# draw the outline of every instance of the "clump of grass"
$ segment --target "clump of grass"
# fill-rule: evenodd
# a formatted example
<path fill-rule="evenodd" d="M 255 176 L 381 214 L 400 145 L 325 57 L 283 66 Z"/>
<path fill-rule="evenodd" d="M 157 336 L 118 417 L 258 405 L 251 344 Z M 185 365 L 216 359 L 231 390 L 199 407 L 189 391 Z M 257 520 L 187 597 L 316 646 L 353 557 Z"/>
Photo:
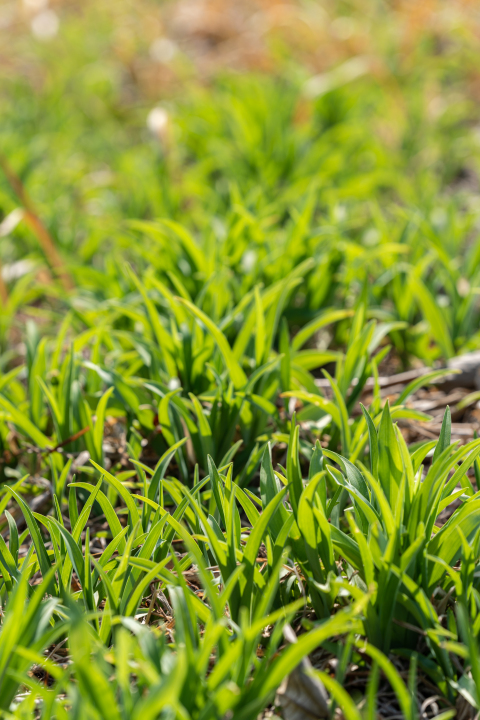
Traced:
<path fill-rule="evenodd" d="M 216 394 L 187 397 L 182 389 L 169 390 L 150 380 L 135 384 L 157 397 L 164 444 L 173 441 L 153 468 L 144 455 L 142 415 L 129 405 L 122 411 L 130 427 L 126 446 L 132 471 L 105 467 L 103 436 L 106 418 L 130 387 L 118 378 L 99 398 L 94 421 L 82 386 L 95 364 L 80 368 L 73 349 L 65 356 L 57 383 L 50 387 L 38 376 L 53 437 L 48 436 L 2 395 L 5 427 L 13 427 L 25 450 L 36 441 L 37 464 L 50 469 L 53 497 L 42 512 L 31 510 L 24 496 L 27 477 L 7 486 L 2 506 L 7 518 L 9 542 L 1 544 L 2 598 L 7 610 L 0 641 L 9 638 L 8 620 L 19 603 L 27 603 L 24 613 L 49 612 L 47 624 L 39 622 L 38 640 L 5 640 L 10 658 L 22 658 L 21 669 L 9 677 L 4 706 L 8 710 L 22 682 L 31 690 L 17 708 L 23 713 L 38 695 L 45 713 L 72 712 L 78 702 L 101 714 L 106 703 L 120 713 L 158 713 L 164 707 L 180 717 L 223 717 L 226 711 L 243 718 L 254 718 L 271 701 L 280 682 L 311 650 L 337 642 L 344 669 L 358 653 L 377 662 L 391 684 L 405 717 L 418 717 L 416 699 L 387 658 L 392 652 L 422 671 L 451 707 L 458 692 L 475 698 L 474 654 L 477 618 L 475 569 L 478 558 L 478 494 L 467 474 L 480 455 L 479 439 L 460 447 L 450 442 L 451 420 L 447 409 L 439 440 L 409 449 L 391 418 L 419 417 L 403 404 L 382 407 L 378 391 L 369 410 L 353 418 L 350 413 L 358 390 L 385 351 L 376 352 L 372 337 L 381 337 L 374 323 L 361 324 L 365 308 L 361 305 L 353 321 L 348 351 L 338 361 L 335 379 L 327 374 L 333 394 L 330 399 L 318 393 L 290 390 L 282 395 L 296 395 L 321 413 L 326 441 L 312 446 L 294 419 L 285 415 L 279 395 L 285 375 L 283 354 L 245 375 L 222 332 L 197 308 L 193 314 L 210 331 L 230 385 L 222 390 L 222 369 L 213 372 Z M 229 437 L 230 449 L 217 466 L 214 457 L 214 414 L 224 412 L 223 433 L 229 432 L 225 419 L 234 411 L 234 430 L 255 422 L 252 403 L 273 423 L 250 451 L 248 472 L 235 454 L 247 440 Z M 55 679 L 51 688 L 42 692 L 20 672 L 34 661 Z M 71 662 L 64 671 L 40 654 L 63 640 Z M 359 713 L 338 689 L 342 679 L 320 675 L 336 702 L 348 712 Z M 305 628 L 297 643 L 277 654 L 286 622 Z M 273 402 L 251 392 L 256 380 L 269 375 L 277 391 Z M 90 448 L 90 467 L 80 466 L 70 482 L 72 461 Z M 41 577 L 43 583 L 28 601 L 28 580 Z M 451 506 L 451 518 L 440 528 L 435 524 L 440 513 Z M 419 383 L 433 379 L 425 376 L 403 391 L 402 403 Z M 76 420 L 88 418 L 86 433 L 78 434 Z M 272 465 L 272 450 L 286 464 Z M 108 691 L 103 690 L 112 672 L 116 679 Z M 77 450 L 64 454 L 63 447 L 77 443 Z M 274 405 L 275 413 L 266 412 L 262 402 Z M 104 370 L 100 373 L 103 383 L 113 377 Z M 424 459 L 434 451 L 427 470 Z M 115 426 L 123 424 L 117 410 Z"/>
<path fill-rule="evenodd" d="M 472 127 L 478 111 L 468 100 L 450 107 L 452 86 L 465 92 L 478 53 L 468 50 L 466 24 L 462 68 L 448 52 L 434 50 L 429 30 L 409 57 L 391 34 L 398 15 L 370 10 L 376 31 L 371 58 L 357 57 L 316 77 L 294 50 L 278 52 L 279 73 L 219 74 L 204 88 L 178 63 L 184 93 L 169 92 L 162 99 L 163 136 L 151 138 L 143 124 L 153 100 L 132 80 L 140 99 L 133 107 L 125 101 L 125 77 L 135 75 L 127 60 L 98 64 L 110 29 L 108 8 L 100 4 L 74 20 L 64 8 L 59 38 L 32 51 L 49 80 L 33 91 L 19 76 L 2 89 L 4 173 L 0 182 L 1 234 L 0 331 L 0 712 L 4 718 L 172 718 L 253 720 L 272 704 L 280 714 L 284 682 L 307 672 L 304 657 L 315 654 L 314 679 L 323 685 L 327 714 L 355 720 L 393 713 L 406 718 L 453 717 L 461 701 L 480 711 L 478 584 L 480 440 L 451 444 L 451 412 L 447 409 L 438 438 L 408 446 L 396 422 L 430 419 L 409 404 L 411 395 L 451 372 L 435 367 L 385 402 L 380 391 L 379 370 L 419 363 L 438 366 L 458 352 L 478 347 L 479 269 L 478 208 L 471 188 L 478 158 Z M 364 21 L 354 13 L 330 19 L 336 39 Z M 77 22 L 88 28 L 89 43 L 70 42 Z M 433 113 L 432 86 L 445 106 L 444 113 Z M 69 63 L 57 61 L 67 45 Z M 450 32 L 442 41 L 459 42 Z"/>

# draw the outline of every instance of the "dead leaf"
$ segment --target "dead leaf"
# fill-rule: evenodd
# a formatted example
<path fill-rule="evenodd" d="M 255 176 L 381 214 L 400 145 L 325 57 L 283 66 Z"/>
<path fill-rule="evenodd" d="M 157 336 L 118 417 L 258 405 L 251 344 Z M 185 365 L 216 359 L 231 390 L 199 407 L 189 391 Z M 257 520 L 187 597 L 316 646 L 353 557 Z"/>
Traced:
<path fill-rule="evenodd" d="M 282 707 L 282 714 L 285 720 L 316 720 L 330 717 L 327 693 L 322 683 L 310 673 L 313 669 L 308 657 L 303 659 L 293 672 L 286 677 L 277 691 L 276 703 Z M 298 642 L 292 627 L 288 624 L 284 630 L 284 636 L 287 642 L 291 643 Z"/>

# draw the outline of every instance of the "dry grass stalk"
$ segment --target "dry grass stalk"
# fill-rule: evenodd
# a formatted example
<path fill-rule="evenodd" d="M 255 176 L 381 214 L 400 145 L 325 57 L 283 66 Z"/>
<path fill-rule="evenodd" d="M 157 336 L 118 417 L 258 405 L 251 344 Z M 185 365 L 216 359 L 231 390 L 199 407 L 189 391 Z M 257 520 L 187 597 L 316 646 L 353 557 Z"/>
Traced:
<path fill-rule="evenodd" d="M 4 307 L 7 305 L 8 301 L 8 291 L 2 275 L 2 268 L 1 259 L 0 261 L 0 298 L 2 306 Z"/>
<path fill-rule="evenodd" d="M 66 291 L 73 289 L 74 285 L 72 278 L 65 268 L 64 264 L 58 252 L 53 239 L 49 232 L 39 217 L 35 210 L 32 202 L 27 193 L 20 179 L 13 170 L 4 156 L 0 154 L 0 166 L 10 186 L 22 204 L 24 211 L 24 219 L 37 238 L 41 246 L 48 263 L 57 275 Z M 2 302 L 5 302 L 2 288 L 2 283 L 0 280 L 0 295 L 2 298 Z"/>

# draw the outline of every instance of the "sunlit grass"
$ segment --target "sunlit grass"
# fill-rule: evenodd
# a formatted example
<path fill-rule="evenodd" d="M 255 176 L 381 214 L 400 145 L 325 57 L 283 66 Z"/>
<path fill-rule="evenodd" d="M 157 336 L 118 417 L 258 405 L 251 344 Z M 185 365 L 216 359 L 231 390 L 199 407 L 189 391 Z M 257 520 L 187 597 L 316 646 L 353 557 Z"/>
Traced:
<path fill-rule="evenodd" d="M 474 23 L 458 3 L 420 8 L 364 2 L 357 11 L 342 4 L 244 5 L 233 23 L 211 2 L 190 26 L 178 8 L 104 3 L 19 10 L 4 47 L 12 51 L 9 69 L 1 69 L 0 286 L 0 602 L 0 710 L 5 718 L 176 718 L 253 720 L 273 702 L 281 681 L 318 647 L 333 662 L 317 675 L 328 693 L 332 717 L 338 705 L 347 719 L 376 718 L 379 682 L 391 684 L 399 715 L 420 719 L 415 687 L 426 683 L 445 718 L 453 716 L 459 696 L 479 710 L 479 440 L 451 444 L 451 411 L 446 410 L 439 438 L 408 447 L 396 421 L 429 420 L 409 403 L 416 390 L 442 379 L 447 359 L 479 346 L 480 239 L 478 235 L 476 93 L 478 59 Z M 420 363 L 434 368 L 385 403 L 378 374 Z M 346 696 L 341 687 L 353 666 L 364 679 L 358 695 Z M 285 645 L 290 623 L 299 641 Z"/>

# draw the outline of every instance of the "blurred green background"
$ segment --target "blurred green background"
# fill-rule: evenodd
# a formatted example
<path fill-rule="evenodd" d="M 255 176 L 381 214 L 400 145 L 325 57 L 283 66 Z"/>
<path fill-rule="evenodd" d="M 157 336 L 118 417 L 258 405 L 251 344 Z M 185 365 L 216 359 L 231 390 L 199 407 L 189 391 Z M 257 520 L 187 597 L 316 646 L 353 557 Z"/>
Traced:
<path fill-rule="evenodd" d="M 141 275 L 150 267 L 160 276 L 170 271 L 184 278 L 187 267 L 143 229 L 126 224 L 128 220 L 174 219 L 191 232 L 209 260 L 204 275 L 184 279 L 192 297 L 204 292 L 204 308 L 216 320 L 258 282 L 267 286 L 309 257 L 315 264 L 285 310 L 291 327 L 299 326 L 325 306 L 349 307 L 367 283 L 370 307 L 389 319 L 408 322 L 408 330 L 395 336 L 396 353 L 405 367 L 416 357 L 427 362 L 478 346 L 480 242 L 478 238 L 478 192 L 480 68 L 480 5 L 476 2 L 405 1 L 309 2 L 182 0 L 178 2 L 127 1 L 65 2 L 29 1 L 4 3 L 0 9 L 0 149 L 4 164 L 17 174 L 69 272 L 76 290 L 66 295 L 50 273 L 52 259 L 17 209 L 25 204 L 0 172 L 0 252 L 3 305 L 0 340 L 5 364 L 28 316 L 53 329 L 69 307 L 121 297 L 127 292 L 122 267 L 127 259 Z M 230 294 L 222 300 L 214 289 L 228 285 Z"/>

